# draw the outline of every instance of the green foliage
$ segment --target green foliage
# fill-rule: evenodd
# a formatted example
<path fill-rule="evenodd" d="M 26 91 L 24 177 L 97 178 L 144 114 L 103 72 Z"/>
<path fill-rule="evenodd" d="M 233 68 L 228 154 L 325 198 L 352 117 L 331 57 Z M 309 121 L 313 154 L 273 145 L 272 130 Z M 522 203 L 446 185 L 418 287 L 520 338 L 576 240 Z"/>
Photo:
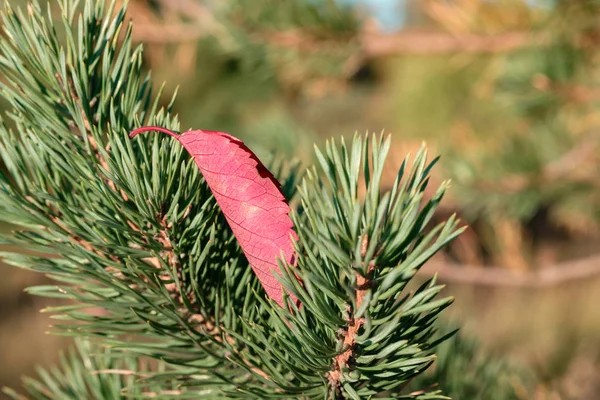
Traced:
<path fill-rule="evenodd" d="M 214 392 L 223 397 L 262 398 L 362 398 L 381 394 L 387 398 L 442 398 L 439 391 L 413 396 L 402 394 L 403 386 L 433 363 L 436 348 L 449 334 L 437 334 L 434 323 L 439 313 L 451 303 L 451 298 L 437 298 L 441 288 L 433 278 L 412 293 L 405 289 L 419 268 L 437 251 L 461 232 L 454 218 L 430 230 L 427 226 L 448 185 L 444 183 L 429 201 L 422 198 L 433 166 L 422 149 L 411 164 L 405 161 L 391 190 L 382 194 L 380 185 L 390 141 L 381 137 L 355 136 L 351 146 L 330 142 L 323 152 L 316 150 L 320 168 L 310 168 L 298 187 L 300 207 L 292 214 L 299 238 L 297 267 L 286 266 L 281 282 L 304 303 L 301 308 L 282 309 L 267 299 L 195 165 L 175 141 L 154 134 L 130 142 L 126 132 L 144 123 L 176 129 L 179 122 L 169 114 L 171 106 L 159 109 L 160 93 L 153 95 L 149 79 L 141 73 L 142 50 L 131 45 L 131 27 L 124 24 L 125 10 L 114 11 L 114 3 L 62 0 L 44 10 L 36 2 L 24 10 L 6 7 L 3 16 L 5 37 L 0 40 L 0 72 L 9 79 L 2 83 L 2 94 L 12 107 L 0 129 L 0 151 L 8 172 L 0 174 L 0 218 L 21 227 L 3 241 L 35 252 L 29 255 L 2 253 L 7 263 L 49 275 L 57 284 L 30 288 L 31 294 L 68 300 L 65 305 L 48 309 L 57 321 L 54 330 L 61 335 L 95 338 L 117 356 L 120 352 L 162 360 L 170 367 L 169 373 L 150 373 L 154 392 L 185 386 L 185 396 L 198 397 Z M 287 196 L 293 196 L 299 173 L 296 168 L 274 163 Z M 80 368 L 81 363 L 73 359 L 53 378 L 42 378 L 55 394 L 64 392 L 69 368 Z M 99 391 L 122 378 L 104 377 L 91 383 Z M 119 381 L 133 394 L 144 390 L 144 379 L 136 383 Z M 100 309 L 101 313 L 88 313 L 89 306 Z M 42 392 L 42 385 L 33 386 L 32 390 Z"/>
<path fill-rule="evenodd" d="M 485 352 L 477 340 L 464 334 L 458 333 L 451 339 L 440 345 L 437 353 L 438 357 L 433 367 L 425 373 L 417 376 L 410 386 L 415 391 L 433 387 L 441 387 L 448 396 L 455 400 L 485 399 L 494 400 L 523 400 L 532 397 L 532 373 L 524 368 L 506 360 L 503 355 L 491 354 Z"/>
<path fill-rule="evenodd" d="M 600 142 L 598 134 L 598 76 L 597 69 L 598 1 L 582 0 L 571 2 L 560 2 L 520 28 L 524 44 L 505 52 L 457 52 L 453 54 L 399 57 L 392 61 L 394 70 L 393 95 L 396 99 L 393 110 L 398 131 L 435 143 L 445 156 L 443 166 L 457 187 L 455 207 L 475 228 L 483 246 L 494 262 L 520 257 L 529 259 L 535 249 L 527 246 L 530 241 L 540 242 L 540 237 L 528 238 L 527 230 L 533 220 L 542 221 L 544 225 L 579 237 L 596 233 L 600 227 L 600 192 L 596 183 L 600 172 L 597 154 Z M 486 22 L 490 27 L 497 26 L 499 31 L 510 32 L 521 14 L 505 19 L 500 12 L 485 15 L 475 2 L 464 2 L 448 9 L 448 25 L 464 13 L 463 21 Z M 520 230 L 510 235 L 516 238 L 523 230 L 525 244 L 516 249 L 504 249 L 501 221 L 511 221 Z M 494 5 L 506 14 L 509 6 L 500 2 Z M 464 26 L 465 33 L 481 32 L 474 26 Z M 494 39 L 501 41 L 510 37 L 499 33 Z"/>
<path fill-rule="evenodd" d="M 186 398 L 184 390 L 171 388 L 153 383 L 146 374 L 150 369 L 149 363 L 143 362 L 136 358 L 112 354 L 110 350 L 95 346 L 87 341 L 77 340 L 75 348 L 61 355 L 59 366 L 48 369 L 37 368 L 38 379 L 28 378 L 23 378 L 23 385 L 25 390 L 31 398 L 41 400 L 66 400 L 99 399 L 112 400 L 128 398 L 142 398 L 157 397 L 165 399 L 172 398 Z M 4 394 L 15 400 L 22 400 L 26 398 L 11 389 L 4 388 Z M 207 389 L 202 398 L 214 398 L 214 393 Z M 162 374 L 169 375 L 161 364 L 155 371 Z"/>
<path fill-rule="evenodd" d="M 250 2 L 239 0 L 228 0 L 215 7 L 218 20 L 225 28 L 215 34 L 220 44 L 219 52 L 239 61 L 240 73 L 251 69 L 257 76 L 268 77 L 275 81 L 279 88 L 289 99 L 310 91 L 311 86 L 331 81 L 346 80 L 353 71 L 352 60 L 360 50 L 358 39 L 360 28 L 360 21 L 352 8 L 341 6 L 334 0 L 316 1 L 307 0 L 283 3 L 275 0 L 261 0 Z"/>
<path fill-rule="evenodd" d="M 432 279 L 410 295 L 404 289 L 418 269 L 438 250 L 461 231 L 456 229 L 457 222 L 452 219 L 429 232 L 424 230 L 446 188 L 442 186 L 432 199 L 422 205 L 422 198 L 432 164 L 427 164 L 425 151 L 418 153 L 407 177 L 403 176 L 408 163 L 403 166 L 391 191 L 381 196 L 379 186 L 390 141 L 373 138 L 370 151 L 367 138 L 356 137 L 349 149 L 342 140 L 341 152 L 333 142 L 328 143 L 325 154 L 317 150 L 320 169 L 312 168 L 299 186 L 302 207 L 293 217 L 299 235 L 297 270 L 290 269 L 282 282 L 304 305 L 299 310 L 289 304 L 293 311 L 275 309 L 262 324 L 249 326 L 245 336 L 229 333 L 257 352 L 261 363 L 270 361 L 269 376 L 279 367 L 302 379 L 294 385 L 294 391 L 311 396 L 324 396 L 323 387 L 325 376 L 331 386 L 350 398 L 362 398 L 390 391 L 389 398 L 397 398 L 396 390 L 432 363 L 435 346 L 445 338 L 434 338 L 436 331 L 433 325 L 438 314 L 451 303 L 451 298 L 435 299 L 442 288 Z M 351 359 L 343 362 L 338 358 L 349 338 L 353 342 Z M 273 374 L 271 378 L 284 388 L 289 377 Z M 248 393 L 266 396 L 261 386 L 248 387 Z M 303 357 L 307 359 L 306 365 L 298 365 L 297 360 Z M 365 201 L 360 201 L 361 188 L 366 190 Z M 300 276 L 303 286 L 295 280 L 294 273 Z"/>
<path fill-rule="evenodd" d="M 352 8 L 340 6 L 337 2 L 332 0 L 316 1 L 299 1 L 283 5 L 276 0 L 259 0 L 251 4 L 242 0 L 228 0 L 223 8 L 228 13 L 226 21 L 234 21 L 237 26 L 245 28 L 249 32 L 260 30 L 266 31 L 271 30 L 279 31 L 297 29 L 301 29 L 329 38 L 336 35 L 352 35 L 358 31 L 359 25 Z"/>
<path fill-rule="evenodd" d="M 283 151 L 294 148 L 298 157 L 310 159 L 316 131 L 323 131 L 311 125 L 299 112 L 302 100 L 318 98 L 330 88 L 343 88 L 357 68 L 359 21 L 352 8 L 340 6 L 336 1 L 305 0 L 289 2 L 266 0 L 248 1 L 230 0 L 201 2 L 192 0 L 181 8 L 169 0 L 136 0 L 136 10 L 146 10 L 150 17 L 156 19 L 157 31 L 164 24 L 185 32 L 191 31 L 194 41 L 187 41 L 187 35 L 166 35 L 154 43 L 153 35 L 149 35 L 145 51 L 147 66 L 152 69 L 155 80 L 168 80 L 167 88 L 180 87 L 175 107 L 185 125 L 181 128 L 196 127 L 235 132 L 238 137 L 249 143 L 254 151 L 266 152 L 265 143 L 273 143 Z M 350 124 L 352 130 L 359 128 Z"/>

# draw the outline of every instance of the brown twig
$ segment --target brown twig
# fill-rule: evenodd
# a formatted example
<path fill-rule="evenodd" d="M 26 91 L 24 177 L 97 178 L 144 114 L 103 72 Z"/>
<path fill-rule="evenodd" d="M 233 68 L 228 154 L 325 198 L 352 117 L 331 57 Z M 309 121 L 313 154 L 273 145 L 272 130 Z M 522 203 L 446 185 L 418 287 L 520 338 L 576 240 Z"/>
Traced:
<path fill-rule="evenodd" d="M 589 170 L 587 175 L 582 173 L 582 163 L 586 161 L 598 151 L 598 142 L 600 142 L 600 134 L 596 131 L 584 137 L 578 144 L 560 158 L 546 165 L 543 170 L 543 176 L 546 181 L 553 181 L 559 179 L 569 178 L 575 180 L 581 179 L 596 185 L 600 185 L 596 174 Z"/>
<path fill-rule="evenodd" d="M 582 164 L 587 161 L 594 155 L 598 148 L 598 143 L 600 140 L 600 133 L 593 132 L 581 139 L 578 144 L 558 159 L 543 166 L 539 173 L 530 175 L 518 174 L 509 175 L 497 182 L 485 181 L 476 182 L 475 186 L 480 190 L 507 193 L 515 193 L 525 189 L 533 184 L 539 186 L 546 183 L 550 184 L 560 180 L 564 180 L 574 183 L 582 183 L 600 187 L 600 182 L 597 178 L 597 174 L 593 168 L 582 168 Z"/>
<path fill-rule="evenodd" d="M 517 272 L 497 266 L 492 266 L 485 268 L 472 268 L 433 261 L 428 263 L 420 270 L 418 275 L 425 277 L 431 277 L 437 274 L 438 278 L 449 283 L 464 284 L 480 286 L 523 288 L 547 288 L 600 277 L 600 256 L 591 256 L 580 260 L 569 261 L 527 272 Z"/>
<path fill-rule="evenodd" d="M 402 32 L 395 34 L 383 34 L 376 32 L 364 31 L 359 34 L 356 40 L 367 58 L 375 58 L 395 55 L 412 54 L 432 55 L 437 54 L 468 53 L 506 53 L 522 49 L 527 47 L 547 44 L 547 40 L 533 35 L 528 32 L 514 32 L 491 36 L 468 34 L 453 35 L 443 32 L 434 31 Z M 183 23 L 157 26 L 153 24 L 137 24 L 134 33 L 134 39 L 150 43 L 174 43 L 195 41 L 207 36 L 214 35 L 214 31 L 209 27 L 199 25 L 195 23 Z M 311 52 L 320 51 L 325 51 L 332 46 L 332 41 L 320 40 L 305 32 L 298 30 L 285 31 L 254 33 L 255 40 L 276 46 L 298 49 Z"/>
<path fill-rule="evenodd" d="M 168 22 L 159 22 L 159 19 L 150 17 L 151 22 L 147 21 L 143 24 L 136 24 L 136 28 L 132 33 L 133 39 L 150 43 L 159 43 L 163 44 L 170 43 L 193 42 L 205 37 L 216 37 L 226 47 L 230 47 L 232 40 L 231 36 L 226 28 L 215 17 L 214 13 L 205 6 L 196 1 L 186 0 L 158 0 L 161 9 L 169 20 Z M 183 17 L 194 22 L 178 23 L 173 23 L 172 20 Z M 151 13 L 146 13 L 147 20 Z"/>
<path fill-rule="evenodd" d="M 360 273 L 356 272 L 356 285 L 355 304 L 356 310 L 350 305 L 347 306 L 347 324 L 346 328 L 342 334 L 344 351 L 334 358 L 332 368 L 328 373 L 328 380 L 331 387 L 336 390 L 340 387 L 341 375 L 344 369 L 352 368 L 354 353 L 354 349 L 356 344 L 355 340 L 358 333 L 364 322 L 364 318 L 354 319 L 354 312 L 361 307 L 365 296 L 371 285 L 369 276 L 375 268 L 375 264 L 371 262 L 368 267 L 367 272 L 367 277 L 362 276 Z M 361 247 L 362 258 L 366 253 L 368 245 L 368 238 L 365 234 Z"/>
<path fill-rule="evenodd" d="M 137 24 L 132 33 L 133 40 L 138 41 L 142 41 L 146 43 L 159 44 L 191 42 L 196 41 L 204 37 L 209 35 L 210 32 L 205 28 L 196 24 L 187 23 L 185 24 Z"/>
<path fill-rule="evenodd" d="M 174 300 L 182 307 L 179 310 L 187 321 L 195 325 L 195 328 L 203 331 L 214 337 L 216 341 L 221 341 L 220 333 L 217 327 L 209 320 L 199 313 L 195 313 L 187 309 L 183 297 L 184 295 L 190 304 L 196 304 L 196 299 L 194 293 L 184 293 L 184 288 L 179 289 L 177 283 L 174 282 L 165 284 L 166 289 Z M 169 267 L 176 275 L 176 279 L 183 284 L 183 270 L 178 256 L 175 252 L 170 237 L 169 232 L 172 226 L 164 215 L 158 217 L 161 228 L 155 239 L 162 245 L 161 257 L 166 260 Z M 160 261 L 157 257 L 143 259 L 144 261 L 158 269 L 162 268 Z M 163 281 L 169 281 L 173 279 L 169 271 L 161 272 L 160 279 Z"/>
<path fill-rule="evenodd" d="M 444 32 L 428 31 L 422 31 L 412 32 L 408 31 L 395 34 L 382 34 L 374 32 L 362 32 L 360 40 L 367 56 L 373 58 L 404 54 L 430 55 L 439 54 L 468 53 L 506 53 L 532 46 L 545 44 L 547 40 L 533 36 L 528 32 L 512 32 L 491 36 L 468 34 L 452 35 Z"/>
<path fill-rule="evenodd" d="M 221 328 L 215 324 L 214 318 L 207 318 L 199 312 L 195 312 L 186 307 L 183 298 L 185 295 L 191 305 L 198 303 L 193 292 L 185 292 L 185 288 L 179 289 L 176 282 L 165 284 L 165 287 L 172 297 L 180 306 L 178 310 L 184 320 L 191 324 L 196 331 L 200 331 L 212 337 L 216 342 L 221 343 L 225 341 L 230 344 L 233 350 L 244 363 L 255 373 L 266 379 L 270 379 L 269 375 L 262 370 L 254 366 L 240 354 L 239 348 L 236 344 L 236 340 L 228 334 L 224 334 Z M 180 283 L 183 283 L 183 270 L 178 256 L 175 252 L 172 242 L 170 238 L 169 231 L 173 226 L 167 221 L 166 216 L 161 216 L 160 222 L 161 229 L 157 236 L 157 240 L 162 246 L 161 258 L 166 259 L 171 270 L 175 272 Z M 155 257 L 146 259 L 146 262 L 158 268 L 162 268 L 159 260 Z M 160 275 L 160 280 L 167 281 L 172 279 L 171 274 L 166 272 Z"/>

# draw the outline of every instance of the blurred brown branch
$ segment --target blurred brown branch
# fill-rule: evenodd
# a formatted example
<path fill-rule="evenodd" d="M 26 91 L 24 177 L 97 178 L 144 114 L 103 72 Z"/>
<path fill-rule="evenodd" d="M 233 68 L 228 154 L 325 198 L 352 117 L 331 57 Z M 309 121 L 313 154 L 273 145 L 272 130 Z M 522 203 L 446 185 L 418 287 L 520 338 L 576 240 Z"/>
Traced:
<path fill-rule="evenodd" d="M 361 35 L 361 42 L 367 57 L 379 57 L 400 54 L 440 54 L 463 53 L 501 53 L 514 51 L 526 47 L 544 44 L 545 40 L 538 38 L 527 32 L 512 32 L 492 36 L 469 34 L 452 35 L 444 32 L 430 32 L 424 31 L 412 32 L 408 31 L 390 35 L 366 32 Z"/>
<path fill-rule="evenodd" d="M 159 0 L 162 18 L 150 14 L 147 6 L 140 4 L 136 6 L 131 5 L 129 10 L 134 10 L 132 17 L 137 18 L 141 15 L 146 17 L 137 22 L 133 34 L 134 40 L 158 44 L 194 42 L 204 37 L 211 36 L 218 37 L 222 42 L 230 39 L 227 31 L 208 8 L 196 1 L 190 0 Z M 181 22 L 182 18 L 192 22 Z"/>
<path fill-rule="evenodd" d="M 573 181 L 584 181 L 599 186 L 600 182 L 598 182 L 596 172 L 591 168 L 584 168 L 583 164 L 596 155 L 600 138 L 600 133 L 594 132 L 583 137 L 576 146 L 566 153 L 559 159 L 546 165 L 543 170 L 543 176 L 548 181 L 567 178 Z"/>
<path fill-rule="evenodd" d="M 365 57 L 378 57 L 399 54 L 426 54 L 471 53 L 498 53 L 514 51 L 522 48 L 541 44 L 545 42 L 525 31 L 518 31 L 496 35 L 481 35 L 464 33 L 456 34 L 433 31 L 405 31 L 394 34 L 382 34 L 372 29 L 366 28 L 355 38 L 348 38 L 348 42 L 358 41 Z M 209 36 L 230 38 L 225 28 L 217 19 L 213 12 L 198 2 L 190 0 L 159 0 L 163 12 L 169 21 L 163 22 L 145 20 L 137 22 L 133 33 L 136 40 L 151 43 L 172 43 L 191 42 Z M 307 52 L 325 51 L 336 45 L 335 41 L 319 39 L 301 30 L 254 33 L 255 40 L 279 47 L 291 48 Z M 183 23 L 173 21 L 182 17 L 192 21 Z"/>
<path fill-rule="evenodd" d="M 543 166 L 540 172 L 532 176 L 528 176 L 521 174 L 508 175 L 498 182 L 493 182 L 483 181 L 476 183 L 477 187 L 482 190 L 503 192 L 504 193 L 515 193 L 525 189 L 533 185 L 541 185 L 560 180 L 564 180 L 573 183 L 582 183 L 600 187 L 600 183 L 597 178 L 597 171 L 591 166 L 585 166 L 586 162 L 596 156 L 600 139 L 600 133 L 594 132 L 583 136 L 577 145 L 563 155 L 562 157 Z"/>
<path fill-rule="evenodd" d="M 592 256 L 583 259 L 565 262 L 531 271 L 525 272 L 517 272 L 509 269 L 498 267 L 472 268 L 446 263 L 433 261 L 428 264 L 418 273 L 423 276 L 430 277 L 436 274 L 440 280 L 451 283 L 477 285 L 482 286 L 544 288 L 592 278 L 600 276 L 600 256 Z"/>
<path fill-rule="evenodd" d="M 463 53 L 499 53 L 515 51 L 526 47 L 544 44 L 544 40 L 539 39 L 526 32 L 515 32 L 492 36 L 477 35 L 469 34 L 453 35 L 443 32 L 403 32 L 396 34 L 383 34 L 372 32 L 364 32 L 359 35 L 359 42 L 365 56 L 370 57 L 380 57 L 401 54 L 440 54 Z M 195 41 L 213 34 L 212 27 L 204 24 L 191 23 L 159 25 L 152 24 L 137 24 L 134 31 L 134 39 L 149 43 L 174 43 Z M 292 48 L 309 52 L 325 50 L 320 47 L 330 45 L 330 42 L 316 39 L 305 33 L 298 31 L 291 32 L 270 32 L 254 36 L 257 40 L 274 46 Z"/>
<path fill-rule="evenodd" d="M 136 24 L 132 34 L 134 40 L 154 44 L 178 43 L 187 42 L 193 42 L 198 40 L 203 37 L 209 36 L 211 32 L 203 26 L 193 23 L 187 23 L 183 24 Z"/>
<path fill-rule="evenodd" d="M 212 13 L 203 5 L 200 2 L 192 0 L 159 0 L 158 3 L 160 3 L 161 8 L 172 13 L 178 13 L 195 20 L 200 21 L 213 20 Z"/>

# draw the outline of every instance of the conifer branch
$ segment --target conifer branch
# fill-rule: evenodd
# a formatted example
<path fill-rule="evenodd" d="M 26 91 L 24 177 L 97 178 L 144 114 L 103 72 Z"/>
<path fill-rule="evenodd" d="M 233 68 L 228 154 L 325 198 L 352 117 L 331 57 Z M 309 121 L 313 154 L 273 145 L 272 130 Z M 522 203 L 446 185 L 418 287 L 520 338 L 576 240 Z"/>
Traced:
<path fill-rule="evenodd" d="M 354 309 L 348 305 L 346 316 L 347 325 L 343 330 L 342 338 L 344 351 L 335 357 L 332 370 L 328 374 L 328 379 L 330 384 L 333 389 L 338 390 L 340 385 L 341 375 L 341 371 L 345 369 L 352 369 L 355 362 L 355 356 L 354 352 L 358 333 L 364 322 L 364 318 L 354 319 Z M 365 277 L 358 272 L 356 274 L 356 293 L 355 302 L 357 310 L 361 308 L 368 290 L 372 288 L 372 275 L 375 269 L 375 265 L 372 260 L 366 269 L 368 277 Z M 365 258 L 368 246 L 368 238 L 366 235 L 362 238 L 361 251 L 361 256 Z"/>
<path fill-rule="evenodd" d="M 34 4 L 30 13 L 8 7 L 3 15 L 5 35 L 0 38 L 0 72 L 9 79 L 1 84 L 15 130 L 0 124 L 0 155 L 8 170 L 0 174 L 0 220 L 9 215 L 21 228 L 5 240 L 17 246 L 56 255 L 2 253 L 9 264 L 50 275 L 58 283 L 29 289 L 30 294 L 67 299 L 70 304 L 49 309 L 56 317 L 55 333 L 98 341 L 115 355 L 124 352 L 138 359 L 148 357 L 165 361 L 167 370 L 141 371 L 134 366 L 104 365 L 94 369 L 120 373 L 92 375 L 102 379 L 114 375 L 114 384 L 124 385 L 124 377 L 140 379 L 126 388 L 134 393 L 160 396 L 272 398 L 322 398 L 332 393 L 353 399 L 383 394 L 392 398 L 406 398 L 405 385 L 434 361 L 436 348 L 448 335 L 436 335 L 435 320 L 453 299 L 437 297 L 442 289 L 433 278 L 410 294 L 405 287 L 429 258 L 461 232 L 454 217 L 432 229 L 427 226 L 448 185 L 444 183 L 430 200 L 423 197 L 432 166 L 424 149 L 403 165 L 391 190 L 381 194 L 381 181 L 390 141 L 374 135 L 356 136 L 351 144 L 328 142 L 323 150 L 315 149 L 319 165 L 308 170 L 297 188 L 300 206 L 291 215 L 299 240 L 293 242 L 295 265 L 281 265 L 281 274 L 273 272 L 283 286 L 282 307 L 267 296 L 194 161 L 175 142 L 153 135 L 130 141 L 126 133 L 141 123 L 175 130 L 179 122 L 170 114 L 172 103 L 160 110 L 160 92 L 153 94 L 148 77 L 142 74 L 142 50 L 131 48 L 132 27 L 125 28 L 125 9 L 114 12 L 114 3 L 60 0 L 60 24 Z M 298 172 L 274 163 L 284 193 L 295 193 Z M 89 306 L 104 310 L 96 316 L 85 312 Z M 441 398 L 436 390 L 417 398 Z"/>

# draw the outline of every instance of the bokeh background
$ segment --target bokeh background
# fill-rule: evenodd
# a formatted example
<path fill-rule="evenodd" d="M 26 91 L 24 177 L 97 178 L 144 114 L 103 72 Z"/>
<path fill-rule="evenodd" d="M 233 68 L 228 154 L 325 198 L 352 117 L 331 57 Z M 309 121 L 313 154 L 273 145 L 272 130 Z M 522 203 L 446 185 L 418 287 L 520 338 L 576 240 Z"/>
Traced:
<path fill-rule="evenodd" d="M 356 132 L 385 132 L 393 135 L 387 180 L 390 185 L 403 158 L 426 141 L 431 153 L 442 155 L 431 186 L 450 178 L 454 184 L 437 217 L 441 220 L 456 212 L 470 228 L 421 272 L 424 277 L 437 272 L 456 302 L 447 313 L 450 320 L 463 326 L 463 332 L 480 342 L 489 361 L 505 360 L 528 377 L 528 389 L 515 379 L 512 398 L 600 400 L 600 89 L 600 1 L 591 0 L 251 0 L 129 0 L 129 10 L 136 41 L 145 43 L 145 62 L 157 87 L 164 82 L 165 104 L 178 89 L 175 107 L 184 129 L 195 128 L 226 131 L 245 140 L 261 157 L 274 151 L 312 163 L 312 146 L 334 136 L 350 137 Z M 18 385 L 20 375 L 32 372 L 35 365 L 50 365 L 68 342 L 46 333 L 52 321 L 39 311 L 49 303 L 24 293 L 27 286 L 47 283 L 47 278 L 0 264 L 0 385 Z M 20 0 L 7 0 L 12 4 L 26 4 Z"/>

